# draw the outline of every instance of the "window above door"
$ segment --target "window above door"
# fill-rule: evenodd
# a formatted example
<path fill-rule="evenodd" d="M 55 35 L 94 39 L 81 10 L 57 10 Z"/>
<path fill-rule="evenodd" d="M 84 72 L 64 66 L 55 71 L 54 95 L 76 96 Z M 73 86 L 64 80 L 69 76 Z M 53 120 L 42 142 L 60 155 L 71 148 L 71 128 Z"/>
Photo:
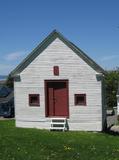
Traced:
<path fill-rule="evenodd" d="M 53 72 L 55 76 L 59 76 L 59 66 L 54 66 L 53 68 Z"/>

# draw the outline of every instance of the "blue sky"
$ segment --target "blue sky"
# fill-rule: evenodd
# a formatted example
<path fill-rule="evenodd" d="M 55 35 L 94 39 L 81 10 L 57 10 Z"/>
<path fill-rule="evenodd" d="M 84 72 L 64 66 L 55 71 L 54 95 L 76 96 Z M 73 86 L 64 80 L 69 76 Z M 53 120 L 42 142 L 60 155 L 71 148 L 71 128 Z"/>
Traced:
<path fill-rule="evenodd" d="M 119 67 L 119 0 L 57 0 L 0 0 L 0 74 L 9 74 L 11 70 L 15 68 L 23 59 L 29 53 L 53 30 L 56 29 L 62 33 L 65 37 L 77 45 L 81 49 L 105 69 L 114 69 L 115 67 Z"/>

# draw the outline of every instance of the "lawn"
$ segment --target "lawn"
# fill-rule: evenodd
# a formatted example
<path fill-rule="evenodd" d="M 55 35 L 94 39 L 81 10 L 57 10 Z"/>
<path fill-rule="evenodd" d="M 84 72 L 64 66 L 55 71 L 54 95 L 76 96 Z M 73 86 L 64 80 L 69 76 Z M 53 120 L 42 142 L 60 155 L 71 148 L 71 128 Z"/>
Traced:
<path fill-rule="evenodd" d="M 117 136 L 110 135 L 103 133 L 81 132 L 51 132 L 46 130 L 32 129 L 15 128 L 15 125 L 13 119 L 12 121 L 8 120 L 10 121 L 0 121 L 0 160 L 119 160 L 119 137 Z"/>

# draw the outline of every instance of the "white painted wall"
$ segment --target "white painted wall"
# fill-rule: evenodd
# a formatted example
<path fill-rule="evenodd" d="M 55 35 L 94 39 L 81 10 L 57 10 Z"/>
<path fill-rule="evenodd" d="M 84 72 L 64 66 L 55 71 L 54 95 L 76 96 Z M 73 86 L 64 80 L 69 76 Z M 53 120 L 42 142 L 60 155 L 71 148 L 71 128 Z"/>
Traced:
<path fill-rule="evenodd" d="M 15 102 L 16 124 L 17 127 L 29 127 L 46 128 L 46 129 L 50 127 L 50 119 L 45 117 L 45 101 L 44 84 L 44 80 L 65 79 L 69 79 L 69 116 L 70 116 L 68 121 L 70 130 L 81 130 L 98 131 L 102 131 L 102 85 L 101 81 L 98 81 L 96 77 L 96 72 L 67 46 L 58 38 L 52 42 L 40 55 L 33 60 L 29 66 L 22 71 L 20 75 L 21 81 L 14 83 L 15 93 Z M 79 93 L 86 93 L 87 97 L 87 106 L 74 106 L 74 95 Z M 28 94 L 34 94 L 40 94 L 40 107 L 29 107 L 28 100 Z M 60 72 L 60 76 L 53 76 L 53 66 L 59 66 Z"/>

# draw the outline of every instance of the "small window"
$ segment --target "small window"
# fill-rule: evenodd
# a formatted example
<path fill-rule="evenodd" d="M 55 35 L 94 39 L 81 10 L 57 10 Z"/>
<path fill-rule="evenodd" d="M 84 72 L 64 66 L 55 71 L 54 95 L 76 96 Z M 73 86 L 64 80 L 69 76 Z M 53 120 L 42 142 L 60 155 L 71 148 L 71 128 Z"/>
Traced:
<path fill-rule="evenodd" d="M 40 106 L 40 99 L 39 94 L 29 94 L 29 106 Z"/>
<path fill-rule="evenodd" d="M 86 106 L 86 94 L 75 94 L 75 98 L 74 96 L 75 100 L 75 105 L 82 105 Z"/>
<path fill-rule="evenodd" d="M 55 77 L 56 76 L 60 75 L 59 74 L 59 66 L 54 66 L 53 69 Z"/>

